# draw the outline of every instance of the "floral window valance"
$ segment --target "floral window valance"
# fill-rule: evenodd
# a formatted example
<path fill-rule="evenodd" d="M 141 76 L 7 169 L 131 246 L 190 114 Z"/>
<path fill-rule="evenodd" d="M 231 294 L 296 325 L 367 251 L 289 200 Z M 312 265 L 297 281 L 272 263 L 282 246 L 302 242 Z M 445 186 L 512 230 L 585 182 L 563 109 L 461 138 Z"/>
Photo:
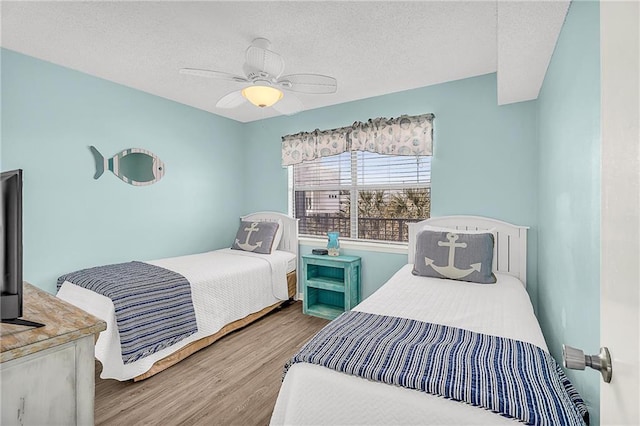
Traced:
<path fill-rule="evenodd" d="M 322 157 L 335 155 L 348 151 L 367 151 L 381 154 L 398 155 L 432 155 L 433 133 L 433 113 L 416 116 L 409 116 L 405 115 L 395 118 L 382 118 L 371 119 L 366 122 L 355 122 L 352 126 L 323 131 L 303 132 L 282 137 L 282 165 L 286 166 L 316 159 Z"/>

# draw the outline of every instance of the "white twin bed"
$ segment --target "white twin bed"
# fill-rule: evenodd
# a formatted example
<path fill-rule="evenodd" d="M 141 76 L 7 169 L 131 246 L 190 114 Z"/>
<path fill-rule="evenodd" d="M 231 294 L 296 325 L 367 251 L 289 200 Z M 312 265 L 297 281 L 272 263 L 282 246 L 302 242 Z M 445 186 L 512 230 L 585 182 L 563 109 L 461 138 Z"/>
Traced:
<path fill-rule="evenodd" d="M 353 309 L 356 311 L 405 318 L 466 329 L 480 333 L 525 341 L 548 351 L 526 290 L 526 228 L 490 219 L 464 216 L 452 216 L 429 219 L 409 226 L 409 262 L 377 291 Z M 514 420 L 474 406 L 424 392 L 374 381 L 340 372 L 315 364 L 300 362 L 292 365 L 286 373 L 271 419 L 272 425 L 285 425 L 408 424 L 412 425 L 513 424 Z M 498 282 L 489 285 L 412 275 L 415 252 L 416 234 L 426 225 L 458 229 L 481 230 L 493 230 L 496 237 L 493 268 Z"/>
<path fill-rule="evenodd" d="M 145 262 L 181 274 L 191 283 L 191 293 L 198 332 L 166 348 L 126 365 L 123 361 L 113 302 L 107 297 L 67 281 L 62 284 L 56 296 L 73 304 L 107 322 L 107 329 L 101 333 L 96 343 L 95 353 L 102 366 L 101 377 L 122 380 L 142 380 L 161 371 L 232 331 L 260 318 L 294 296 L 296 291 L 297 252 L 297 220 L 276 212 L 261 212 L 242 217 L 242 221 L 257 222 L 277 222 L 283 231 L 278 247 L 269 254 L 258 254 L 241 250 L 223 249 L 204 253 Z"/>

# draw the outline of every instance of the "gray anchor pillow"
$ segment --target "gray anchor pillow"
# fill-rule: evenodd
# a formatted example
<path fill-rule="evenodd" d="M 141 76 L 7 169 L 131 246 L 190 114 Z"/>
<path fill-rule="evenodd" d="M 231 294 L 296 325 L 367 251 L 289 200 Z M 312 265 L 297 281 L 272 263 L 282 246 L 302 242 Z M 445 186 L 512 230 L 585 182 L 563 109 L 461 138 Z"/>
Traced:
<path fill-rule="evenodd" d="M 494 236 L 491 232 L 476 234 L 458 233 L 454 230 L 448 231 L 438 231 L 424 230 L 418 233 L 416 240 L 416 250 L 414 267 L 412 273 L 419 276 L 441 278 L 487 284 L 496 282 L 496 278 L 492 271 Z"/>
<path fill-rule="evenodd" d="M 241 221 L 233 244 L 231 248 L 234 249 L 264 254 L 270 254 L 274 248 L 274 242 L 279 226 L 277 222 L 261 222 Z"/>

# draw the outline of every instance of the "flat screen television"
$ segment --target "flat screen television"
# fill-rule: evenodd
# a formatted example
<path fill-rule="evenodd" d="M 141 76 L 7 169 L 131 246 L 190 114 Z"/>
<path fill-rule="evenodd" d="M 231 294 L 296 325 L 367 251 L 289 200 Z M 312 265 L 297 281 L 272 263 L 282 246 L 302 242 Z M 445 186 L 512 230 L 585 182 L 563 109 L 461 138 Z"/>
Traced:
<path fill-rule="evenodd" d="M 0 301 L 0 314 L 2 322 L 35 327 L 44 325 L 19 318 L 23 316 L 23 257 L 22 234 L 22 169 L 1 172 L 2 197 L 0 201 L 0 209 L 2 213 L 2 218 L 0 232 L 2 241 L 0 257 L 2 261 L 0 265 L 0 274 L 2 279 Z"/>

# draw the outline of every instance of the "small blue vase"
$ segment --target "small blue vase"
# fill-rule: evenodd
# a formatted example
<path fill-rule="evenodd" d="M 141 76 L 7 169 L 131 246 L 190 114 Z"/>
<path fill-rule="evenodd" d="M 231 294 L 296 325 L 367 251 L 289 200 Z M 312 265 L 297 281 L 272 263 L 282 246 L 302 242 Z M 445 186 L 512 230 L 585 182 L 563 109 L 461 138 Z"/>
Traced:
<path fill-rule="evenodd" d="M 338 256 L 339 254 L 339 250 L 340 246 L 339 241 L 339 232 L 328 232 L 327 237 L 328 235 L 328 244 L 327 242 L 328 255 L 333 256 Z"/>

